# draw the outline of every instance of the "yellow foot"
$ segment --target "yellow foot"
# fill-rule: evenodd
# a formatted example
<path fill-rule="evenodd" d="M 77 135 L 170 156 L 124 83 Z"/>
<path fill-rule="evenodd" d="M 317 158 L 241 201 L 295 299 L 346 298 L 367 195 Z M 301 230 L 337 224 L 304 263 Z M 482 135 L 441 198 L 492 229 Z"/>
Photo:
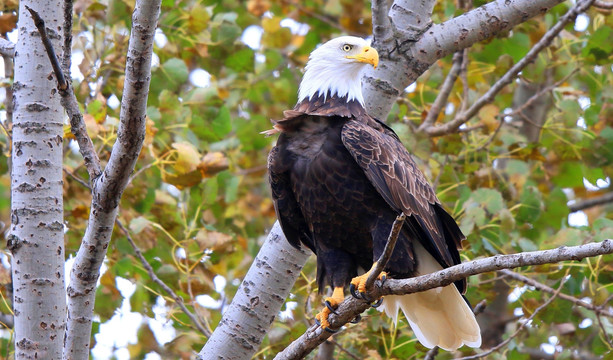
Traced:
<path fill-rule="evenodd" d="M 318 323 L 325 331 L 334 332 L 338 331 L 330 328 L 330 324 L 328 320 L 330 313 L 336 313 L 335 310 L 338 306 L 338 305 L 344 301 L 344 294 L 343 287 L 335 287 L 332 296 L 325 299 L 325 306 L 320 313 L 316 314 L 316 319 Z"/>
<path fill-rule="evenodd" d="M 366 298 L 366 283 L 368 278 L 377 264 L 376 261 L 372 266 L 370 270 L 364 274 L 356 277 L 351 280 L 350 285 L 350 292 L 354 297 L 359 299 L 363 299 L 367 301 L 372 301 Z M 378 275 L 377 279 L 383 282 L 387 279 L 387 272 L 382 272 Z M 379 306 L 382 299 L 378 299 L 373 306 Z"/>

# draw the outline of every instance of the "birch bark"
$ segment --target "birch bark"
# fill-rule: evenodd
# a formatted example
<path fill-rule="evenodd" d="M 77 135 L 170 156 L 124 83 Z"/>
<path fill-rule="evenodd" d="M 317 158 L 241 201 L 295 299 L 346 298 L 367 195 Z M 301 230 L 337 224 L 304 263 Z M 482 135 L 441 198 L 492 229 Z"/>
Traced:
<path fill-rule="evenodd" d="M 14 102 L 11 198 L 11 226 L 6 247 L 11 251 L 14 293 L 13 302 L 15 318 L 15 359 L 61 359 L 63 338 L 66 326 L 66 303 L 64 281 L 64 243 L 62 169 L 63 112 L 55 88 L 56 81 L 38 33 L 26 6 L 38 10 L 43 4 L 39 1 L 25 0 L 19 2 L 19 38 L 15 48 Z M 55 0 L 45 2 L 44 15 L 50 37 L 56 47 L 61 42 L 61 1 Z"/>

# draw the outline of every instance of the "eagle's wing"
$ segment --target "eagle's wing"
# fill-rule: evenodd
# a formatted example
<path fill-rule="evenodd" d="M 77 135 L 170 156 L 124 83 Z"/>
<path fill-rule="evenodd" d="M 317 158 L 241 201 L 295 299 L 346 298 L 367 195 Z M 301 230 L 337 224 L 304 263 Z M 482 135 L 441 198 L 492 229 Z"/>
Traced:
<path fill-rule="evenodd" d="M 344 126 L 341 134 L 343 143 L 378 192 L 395 212 L 403 212 L 409 217 L 413 217 L 423 232 L 419 234 L 423 244 L 444 267 L 449 267 L 460 262 L 458 250 L 464 237 L 453 218 L 443 209 L 432 188 L 416 165 L 408 151 L 397 138 L 391 129 L 387 129 L 389 135 L 355 120 L 350 120 Z"/>
<path fill-rule="evenodd" d="M 315 248 L 312 240 L 305 220 L 296 200 L 290 184 L 289 174 L 286 168 L 287 161 L 284 161 L 279 146 L 275 146 L 271 151 L 268 158 L 269 181 L 271 188 L 272 196 L 277 217 L 279 220 L 284 233 L 289 243 L 295 247 L 300 249 L 300 242 L 304 244 L 315 253 Z"/>

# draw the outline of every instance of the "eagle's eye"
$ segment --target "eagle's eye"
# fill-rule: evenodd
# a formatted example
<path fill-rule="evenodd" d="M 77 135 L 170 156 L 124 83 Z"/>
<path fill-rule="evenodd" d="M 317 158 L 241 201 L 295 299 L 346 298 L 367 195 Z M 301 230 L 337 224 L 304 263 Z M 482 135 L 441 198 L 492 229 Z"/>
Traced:
<path fill-rule="evenodd" d="M 344 44 L 342 48 L 345 52 L 350 52 L 348 51 L 352 50 L 353 46 L 348 44 Z"/>

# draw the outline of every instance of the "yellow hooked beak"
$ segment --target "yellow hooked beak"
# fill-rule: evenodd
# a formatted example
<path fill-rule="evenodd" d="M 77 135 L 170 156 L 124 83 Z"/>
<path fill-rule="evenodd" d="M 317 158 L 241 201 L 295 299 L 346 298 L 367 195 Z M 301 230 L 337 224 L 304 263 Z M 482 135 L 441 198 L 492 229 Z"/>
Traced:
<path fill-rule="evenodd" d="M 369 46 L 365 46 L 359 54 L 355 55 L 349 55 L 345 57 L 348 59 L 354 59 L 359 62 L 371 64 L 376 70 L 379 60 L 378 52 L 373 48 Z"/>

